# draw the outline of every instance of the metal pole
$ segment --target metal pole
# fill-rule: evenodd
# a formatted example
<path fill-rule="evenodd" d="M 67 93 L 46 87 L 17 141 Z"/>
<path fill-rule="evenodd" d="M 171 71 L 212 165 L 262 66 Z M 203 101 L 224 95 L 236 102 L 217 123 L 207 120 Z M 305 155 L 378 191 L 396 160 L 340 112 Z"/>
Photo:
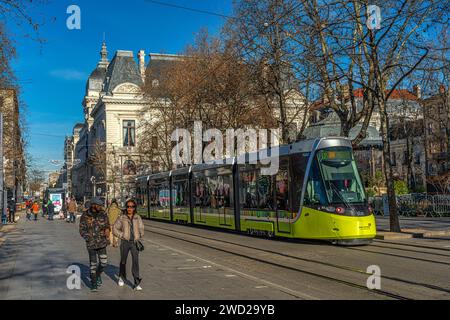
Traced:
<path fill-rule="evenodd" d="M 0 189 L 1 219 L 1 223 L 4 224 L 6 223 L 6 208 L 5 201 L 6 203 L 7 194 L 5 197 L 4 188 L 4 169 L 3 152 L 4 154 L 3 145 L 3 126 L 4 124 L 3 113 L 0 112 Z"/>

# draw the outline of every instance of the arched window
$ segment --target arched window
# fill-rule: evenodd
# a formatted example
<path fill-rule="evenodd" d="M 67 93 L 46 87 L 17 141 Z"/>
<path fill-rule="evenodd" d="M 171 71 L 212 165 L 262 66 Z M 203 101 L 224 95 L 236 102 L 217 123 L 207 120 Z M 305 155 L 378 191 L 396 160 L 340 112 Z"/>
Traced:
<path fill-rule="evenodd" d="M 131 160 L 127 160 L 123 165 L 123 174 L 124 176 L 131 175 L 136 175 L 136 166 L 135 162 Z"/>

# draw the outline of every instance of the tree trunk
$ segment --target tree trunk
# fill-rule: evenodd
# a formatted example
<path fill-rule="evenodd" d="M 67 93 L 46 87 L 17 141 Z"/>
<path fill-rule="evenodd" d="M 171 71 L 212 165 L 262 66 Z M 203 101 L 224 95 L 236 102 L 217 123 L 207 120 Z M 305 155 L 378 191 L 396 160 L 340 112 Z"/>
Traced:
<path fill-rule="evenodd" d="M 414 160 L 413 151 L 413 142 L 409 139 L 411 139 L 409 135 L 410 135 L 414 134 L 412 132 L 408 132 L 408 134 L 406 137 L 406 152 L 407 172 L 407 177 L 408 187 L 410 191 L 415 190 L 416 186 L 416 182 L 414 173 L 413 169 L 414 163 L 413 165 Z"/>
<path fill-rule="evenodd" d="M 383 148 L 384 168 L 387 187 L 390 218 L 390 232 L 401 232 L 400 224 L 398 216 L 393 174 L 390 149 L 390 142 L 388 130 L 389 126 L 389 121 L 386 109 L 386 102 L 380 99 L 379 101 L 379 105 L 381 117 L 381 132 L 383 144 Z"/>

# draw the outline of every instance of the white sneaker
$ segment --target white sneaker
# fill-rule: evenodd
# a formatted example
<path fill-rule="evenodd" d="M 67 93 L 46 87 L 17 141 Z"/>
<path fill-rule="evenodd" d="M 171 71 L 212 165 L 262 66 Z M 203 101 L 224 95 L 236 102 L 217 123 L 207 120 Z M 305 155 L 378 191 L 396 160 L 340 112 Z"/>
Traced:
<path fill-rule="evenodd" d="M 119 277 L 118 284 L 121 288 L 122 287 L 124 286 L 124 282 L 122 278 Z"/>
<path fill-rule="evenodd" d="M 143 290 L 141 286 L 139 285 L 135 287 L 135 290 L 138 291 L 142 291 Z"/>

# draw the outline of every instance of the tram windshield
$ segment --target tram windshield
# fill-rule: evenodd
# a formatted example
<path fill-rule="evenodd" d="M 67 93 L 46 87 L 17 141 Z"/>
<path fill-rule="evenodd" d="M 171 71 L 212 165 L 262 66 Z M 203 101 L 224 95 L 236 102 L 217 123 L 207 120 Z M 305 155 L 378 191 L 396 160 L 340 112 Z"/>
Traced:
<path fill-rule="evenodd" d="M 352 204 L 363 203 L 366 201 L 365 192 L 356 165 L 351 148 L 338 147 L 321 150 L 317 153 L 316 160 L 312 168 L 308 185 L 307 196 L 307 201 L 311 204 L 319 204 L 323 205 L 332 204 L 342 204 L 348 206 Z"/>

